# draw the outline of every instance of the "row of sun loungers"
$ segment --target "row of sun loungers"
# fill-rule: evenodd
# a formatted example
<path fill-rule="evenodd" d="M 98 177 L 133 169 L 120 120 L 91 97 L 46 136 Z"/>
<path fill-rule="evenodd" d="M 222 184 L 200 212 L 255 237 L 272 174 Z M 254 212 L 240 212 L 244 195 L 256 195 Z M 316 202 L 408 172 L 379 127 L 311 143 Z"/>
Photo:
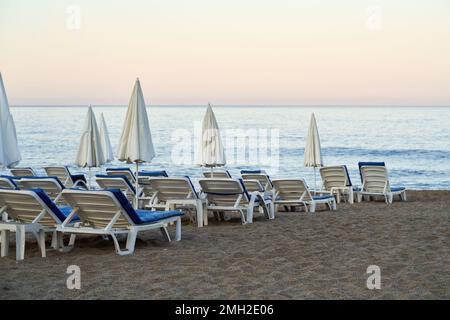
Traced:
<path fill-rule="evenodd" d="M 175 240 L 181 240 L 181 217 L 185 213 L 201 227 L 208 225 L 208 213 L 213 213 L 217 219 L 225 219 L 225 213 L 238 213 L 243 224 L 252 223 L 255 212 L 259 212 L 267 219 L 274 219 L 279 205 L 288 210 L 295 207 L 302 207 L 307 212 L 315 212 L 318 205 L 325 205 L 331 210 L 336 210 L 336 203 L 343 199 L 353 203 L 356 194 L 358 201 L 375 196 L 383 196 L 387 203 L 392 203 L 394 195 L 399 195 L 402 200 L 406 200 L 405 188 L 390 187 L 386 166 L 382 163 L 360 163 L 361 187 L 353 186 L 346 166 L 323 167 L 320 171 L 324 187 L 318 191 L 311 191 L 303 179 L 272 179 L 262 170 L 242 170 L 240 179 L 233 178 L 228 171 L 204 172 L 205 178 L 199 180 L 201 190 L 197 191 L 189 177 L 169 177 L 166 171 L 145 171 L 139 173 L 139 191 L 135 187 L 136 178 L 130 168 L 108 168 L 105 174 L 96 175 L 96 181 L 101 190 L 87 190 L 86 181 L 83 175 L 72 175 L 67 167 L 50 167 L 44 168 L 48 176 L 39 176 L 30 168 L 11 169 L 12 176 L 0 176 L 0 211 L 3 220 L 0 224 L 1 238 L 1 256 L 7 256 L 9 233 L 16 232 L 16 258 L 20 260 L 24 258 L 25 233 L 29 232 L 35 235 L 43 257 L 45 254 L 45 234 L 49 232 L 53 233 L 51 248 L 66 252 L 73 246 L 76 234 L 88 234 L 107 235 L 112 238 L 118 255 L 133 254 L 137 233 L 142 230 L 160 229 L 165 239 L 171 240 L 167 229 L 169 225 L 176 223 Z M 127 241 L 124 249 L 119 245 L 118 237 L 125 234 Z M 63 234 L 71 234 L 68 246 L 63 245 Z M 136 193 L 139 195 L 137 204 Z"/>

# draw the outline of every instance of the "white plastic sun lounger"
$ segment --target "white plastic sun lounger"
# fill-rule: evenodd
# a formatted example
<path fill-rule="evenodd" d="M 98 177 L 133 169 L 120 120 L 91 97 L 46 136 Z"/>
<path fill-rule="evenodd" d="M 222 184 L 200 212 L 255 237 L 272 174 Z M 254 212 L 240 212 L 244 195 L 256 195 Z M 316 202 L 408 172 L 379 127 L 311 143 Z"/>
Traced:
<path fill-rule="evenodd" d="M 211 174 L 211 171 L 203 171 L 203 176 L 206 178 L 232 178 L 231 175 L 228 170 L 214 170 Z"/>
<path fill-rule="evenodd" d="M 168 177 L 168 173 L 164 170 L 153 171 L 149 171 L 145 170 L 146 171 L 140 171 L 138 181 L 139 179 L 139 185 L 142 191 L 142 195 L 140 197 L 141 199 L 146 200 L 151 200 L 151 197 L 154 195 L 155 191 L 152 187 L 150 183 L 150 178 Z"/>
<path fill-rule="evenodd" d="M 330 210 L 336 210 L 336 201 L 334 197 L 330 195 L 320 196 L 313 196 L 310 191 L 304 179 L 278 179 L 272 180 L 275 190 L 275 205 L 296 206 L 304 206 L 306 212 L 314 213 L 318 204 L 326 204 Z"/>
<path fill-rule="evenodd" d="M 134 185 L 130 182 L 126 176 L 122 175 L 96 175 L 96 181 L 100 188 L 105 189 L 120 189 L 124 194 L 130 203 L 135 205 L 136 197 L 136 191 Z"/>
<path fill-rule="evenodd" d="M 273 195 L 272 190 L 268 191 L 263 187 L 259 180 L 253 179 L 255 180 L 249 179 L 243 179 L 244 184 L 248 192 L 253 193 L 257 193 L 260 195 L 259 199 L 263 198 L 265 204 L 269 210 L 270 219 L 274 219 L 275 217 L 275 207 L 273 199 Z"/>
<path fill-rule="evenodd" d="M 119 189 L 96 191 L 65 189 L 62 194 L 68 203 L 72 206 L 73 210 L 62 224 L 58 226 L 57 230 L 64 233 L 83 234 L 108 235 L 112 237 L 115 247 L 116 253 L 120 255 L 128 255 L 134 253 L 136 239 L 139 232 L 149 230 L 160 229 L 166 240 L 171 241 L 167 228 L 170 223 L 176 222 L 176 230 L 175 241 L 181 240 L 181 216 L 184 214 L 179 211 L 162 211 L 134 210 L 127 199 Z M 116 236 L 122 234 L 127 235 L 126 248 L 122 250 Z M 68 226 L 67 223 L 75 215 L 79 215 L 81 222 L 75 226 Z"/>
<path fill-rule="evenodd" d="M 387 168 L 384 166 L 361 166 L 360 169 L 363 181 L 362 187 L 358 194 L 358 201 L 360 202 L 363 196 L 367 196 L 368 200 L 372 196 L 384 196 L 386 203 L 391 204 L 395 195 L 398 195 L 402 201 L 406 201 L 406 189 L 403 187 L 391 187 L 389 181 Z"/>
<path fill-rule="evenodd" d="M 17 179 L 14 179 L 14 177 L 8 176 L 0 176 L 0 188 L 5 189 L 17 189 L 18 187 L 16 183 Z"/>
<path fill-rule="evenodd" d="M 106 174 L 109 176 L 117 176 L 115 175 L 122 176 L 126 176 L 129 181 L 134 185 L 136 181 L 136 180 L 135 176 L 131 169 L 127 167 L 122 167 L 124 168 L 106 168 Z"/>
<path fill-rule="evenodd" d="M 272 182 L 270 178 L 264 170 L 241 170 L 241 173 L 242 179 L 247 180 L 258 180 L 264 189 L 265 193 L 267 194 L 271 194 L 273 197 L 273 186 Z"/>
<path fill-rule="evenodd" d="M 36 176 L 36 175 L 33 169 L 29 167 L 25 167 L 21 168 L 14 168 L 10 169 L 11 174 L 16 177 L 23 177 Z"/>
<path fill-rule="evenodd" d="M 38 177 L 25 177 L 20 179 L 16 183 L 20 189 L 42 189 L 58 206 L 67 205 L 64 200 L 61 196 L 61 192 L 65 189 L 65 187 L 60 180 L 56 177 Z"/>
<path fill-rule="evenodd" d="M 318 193 L 323 194 L 335 195 L 338 203 L 340 203 L 341 195 L 346 199 L 347 196 L 349 202 L 352 204 L 354 203 L 354 191 L 348 172 L 347 167 L 344 165 L 340 166 L 329 166 L 320 168 L 320 172 L 322 180 L 323 190 L 318 191 Z"/>
<path fill-rule="evenodd" d="M 152 209 L 166 209 L 164 210 L 175 209 L 181 207 L 194 208 L 196 212 L 197 227 L 201 227 L 208 224 L 206 203 L 205 199 L 202 199 L 196 191 L 189 177 L 164 177 L 158 178 L 154 177 L 148 179 L 152 189 L 155 191 L 147 206 Z"/>
<path fill-rule="evenodd" d="M 83 174 L 79 174 L 75 175 L 71 174 L 67 166 L 54 166 L 50 167 L 43 167 L 46 172 L 48 176 L 52 177 L 56 176 L 64 185 L 64 186 L 68 188 L 73 187 L 80 187 L 88 189 L 87 188 L 87 182 L 85 177 Z"/>
<path fill-rule="evenodd" d="M 71 237 L 68 247 L 64 247 L 62 235 L 55 232 L 56 226 L 66 220 L 68 224 L 75 222 L 78 218 L 75 216 L 70 220 L 65 219 L 72 208 L 60 208 L 56 206 L 43 190 L 0 190 L 0 214 L 7 213 L 9 220 L 0 222 L 1 240 L 1 257 L 8 256 L 9 240 L 9 232 L 16 232 L 16 260 L 23 260 L 25 251 L 25 233 L 32 233 L 36 238 L 41 251 L 42 258 L 46 256 L 45 239 L 45 233 L 50 232 L 54 234 L 52 245 L 53 249 L 67 250 L 71 249 L 75 240 L 75 236 Z"/>
<path fill-rule="evenodd" d="M 270 219 L 270 212 L 265 204 L 264 200 L 258 192 L 249 193 L 241 179 L 208 178 L 198 180 L 202 189 L 202 193 L 206 196 L 207 204 L 207 209 L 216 212 L 222 212 L 227 211 L 240 213 L 243 224 L 253 222 L 253 213 L 255 209 L 262 208 L 262 210 L 267 219 Z"/>

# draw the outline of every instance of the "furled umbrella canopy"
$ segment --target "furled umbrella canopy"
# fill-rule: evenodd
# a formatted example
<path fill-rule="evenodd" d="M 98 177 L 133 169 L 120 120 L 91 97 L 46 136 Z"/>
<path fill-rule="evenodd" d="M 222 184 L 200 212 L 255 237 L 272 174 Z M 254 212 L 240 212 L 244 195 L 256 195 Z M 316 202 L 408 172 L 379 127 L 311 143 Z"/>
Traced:
<path fill-rule="evenodd" d="M 75 164 L 81 167 L 89 167 L 89 188 L 91 185 L 90 180 L 91 176 L 90 172 L 92 167 L 99 167 L 107 162 L 103 152 L 101 144 L 99 131 L 97 125 L 96 118 L 91 106 L 89 106 L 84 125 L 81 137 Z"/>
<path fill-rule="evenodd" d="M 225 153 L 219 129 L 218 124 L 211 106 L 209 103 L 202 124 L 202 133 L 200 142 L 198 152 L 197 164 L 204 167 L 210 167 L 212 172 L 212 168 L 218 166 L 223 166 L 226 164 L 226 160 Z"/>
<path fill-rule="evenodd" d="M 100 120 L 100 129 L 99 127 L 100 140 L 102 148 L 103 154 L 105 157 L 106 162 L 110 162 L 110 161 L 114 160 L 114 157 L 112 148 L 109 136 L 109 133 L 103 113 L 101 113 Z"/>
<path fill-rule="evenodd" d="M 320 167 L 323 166 L 321 150 L 320 141 L 317 125 L 314 113 L 312 112 L 310 122 L 307 139 L 306 138 L 306 143 L 304 155 L 304 167 L 314 167 L 314 172 L 315 188 L 316 190 L 316 167 Z"/>
<path fill-rule="evenodd" d="M 10 112 L 6 92 L 5 90 L 1 73 L 0 74 L 0 166 L 10 168 L 15 166 L 19 163 L 21 159 L 21 155 L 18 147 L 18 143 L 17 139 L 16 130 L 13 118 Z"/>
<path fill-rule="evenodd" d="M 139 79 L 136 80 L 129 103 L 119 143 L 117 155 L 119 160 L 136 164 L 136 197 L 135 206 L 138 206 L 138 193 L 139 188 L 138 181 L 139 163 L 150 162 L 155 156 L 151 133 L 144 99 Z"/>

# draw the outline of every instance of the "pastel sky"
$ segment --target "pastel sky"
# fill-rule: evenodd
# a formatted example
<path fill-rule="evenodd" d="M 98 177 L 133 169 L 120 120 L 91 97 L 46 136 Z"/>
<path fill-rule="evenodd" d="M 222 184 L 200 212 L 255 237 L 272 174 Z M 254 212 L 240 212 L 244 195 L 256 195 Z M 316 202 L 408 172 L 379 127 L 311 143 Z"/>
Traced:
<path fill-rule="evenodd" d="M 0 0 L 0 67 L 11 104 L 127 104 L 136 77 L 140 78 L 147 104 L 205 104 L 209 101 L 215 104 L 291 104 L 450 105 L 450 1 L 442 0 L 234 0 Z M 80 9 L 79 30 L 75 12 L 72 6 Z"/>

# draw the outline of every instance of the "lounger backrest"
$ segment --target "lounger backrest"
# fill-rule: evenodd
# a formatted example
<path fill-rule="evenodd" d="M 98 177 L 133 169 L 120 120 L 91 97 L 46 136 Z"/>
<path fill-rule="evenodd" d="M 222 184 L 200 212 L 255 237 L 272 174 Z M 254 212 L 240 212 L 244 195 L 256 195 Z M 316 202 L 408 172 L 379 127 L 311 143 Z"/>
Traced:
<path fill-rule="evenodd" d="M 15 221 L 26 223 L 38 222 L 41 225 L 49 227 L 54 227 L 62 222 L 65 217 L 43 190 L 0 190 L 0 208 L 7 206 L 6 211 L 8 217 Z M 45 214 L 39 221 L 35 221 L 38 216 L 44 211 L 45 209 Z"/>
<path fill-rule="evenodd" d="M 122 191 L 130 202 L 133 202 L 136 195 L 134 186 L 131 183 L 126 176 L 120 176 L 116 175 L 110 176 L 100 175 L 96 175 L 96 181 L 102 189 L 118 189 Z"/>
<path fill-rule="evenodd" d="M 16 189 L 17 187 L 17 185 L 14 180 L 8 177 L 0 177 L 0 188 L 5 189 Z"/>
<path fill-rule="evenodd" d="M 30 177 L 26 178 L 19 179 L 17 183 L 20 189 L 40 189 L 44 190 L 47 195 L 54 201 L 60 194 L 65 187 L 60 180 L 56 177 Z M 65 205 L 65 203 L 61 197 L 59 197 L 57 205 Z"/>
<path fill-rule="evenodd" d="M 52 176 L 56 177 L 67 187 L 71 187 L 73 184 L 70 174 L 67 168 L 63 166 L 58 166 L 56 167 L 45 167 L 44 169 L 46 172 L 48 176 Z"/>
<path fill-rule="evenodd" d="M 385 167 L 385 162 L 358 162 L 358 165 L 360 174 L 361 182 L 363 181 L 362 171 L 361 168 L 365 166 L 380 166 Z"/>
<path fill-rule="evenodd" d="M 239 203 L 241 205 L 247 204 L 249 200 L 249 196 L 243 184 L 242 180 L 226 178 L 206 178 L 204 179 L 200 179 L 199 182 L 203 193 L 206 194 L 208 202 L 220 206 L 232 207 L 236 203 L 238 199 L 241 199 Z"/>
<path fill-rule="evenodd" d="M 231 174 L 227 171 L 229 170 L 216 170 L 218 171 L 213 171 L 211 174 L 211 171 L 205 171 L 203 172 L 203 176 L 206 178 L 231 178 Z"/>
<path fill-rule="evenodd" d="M 368 192 L 379 193 L 384 193 L 385 191 L 389 191 L 389 182 L 387 170 L 385 166 L 364 166 L 360 168 L 363 179 L 363 190 Z"/>
<path fill-rule="evenodd" d="M 65 189 L 62 194 L 67 203 L 73 208 L 77 209 L 77 214 L 83 224 L 88 225 L 94 228 L 104 228 L 108 226 L 116 215 L 119 213 L 118 219 L 116 221 L 112 226 L 114 228 L 126 228 L 133 223 L 123 208 L 123 206 L 110 191 L 89 191 L 81 190 Z M 120 194 L 120 190 L 116 189 Z"/>
<path fill-rule="evenodd" d="M 35 174 L 32 168 L 12 168 L 14 169 L 10 169 L 10 171 L 12 175 L 18 177 L 35 176 Z"/>
<path fill-rule="evenodd" d="M 107 168 L 106 170 L 106 174 L 110 176 L 116 176 L 114 175 L 122 176 L 126 176 L 128 180 L 132 183 L 135 183 L 136 179 L 135 180 L 135 176 L 131 170 L 132 169 L 126 168 Z"/>
<path fill-rule="evenodd" d="M 178 178 L 172 177 L 170 178 L 149 178 L 149 180 L 153 190 L 155 190 L 158 201 L 165 202 L 169 200 L 190 199 L 194 199 L 198 198 L 196 192 L 192 183 L 189 178 L 185 177 L 180 177 Z"/>
<path fill-rule="evenodd" d="M 245 180 L 258 180 L 265 190 L 269 191 L 273 189 L 273 187 L 272 182 L 267 174 L 242 174 L 242 178 Z"/>
<path fill-rule="evenodd" d="M 272 180 L 274 187 L 276 191 L 275 195 L 276 199 L 280 199 L 285 201 L 294 200 L 311 201 L 312 197 L 310 192 L 304 179 L 275 179 L 277 180 Z"/>
<path fill-rule="evenodd" d="M 349 179 L 348 173 L 345 166 L 329 166 L 320 168 L 320 172 L 323 184 L 324 189 L 329 191 L 334 187 L 344 187 L 351 186 Z"/>
<path fill-rule="evenodd" d="M 244 184 L 248 192 L 264 192 L 265 190 L 264 186 L 262 185 L 261 184 L 259 180 L 247 179 L 243 179 Z"/>
<path fill-rule="evenodd" d="M 159 170 L 161 171 L 140 171 L 139 174 L 138 181 L 139 179 L 139 184 L 142 189 L 143 195 L 141 196 L 146 197 L 152 197 L 155 191 L 152 186 L 149 179 L 153 178 L 164 177 L 168 177 L 167 171 L 163 170 Z"/>

